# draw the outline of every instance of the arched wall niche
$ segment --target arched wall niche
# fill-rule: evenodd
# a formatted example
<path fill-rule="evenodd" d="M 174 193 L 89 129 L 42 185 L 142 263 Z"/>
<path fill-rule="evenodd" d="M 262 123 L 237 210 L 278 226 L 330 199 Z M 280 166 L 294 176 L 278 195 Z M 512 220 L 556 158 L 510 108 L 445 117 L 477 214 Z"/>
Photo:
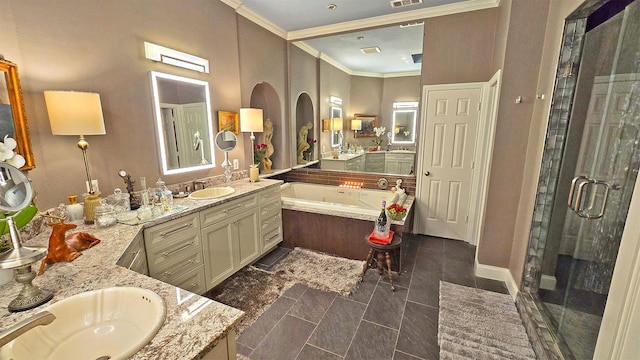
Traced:
<path fill-rule="evenodd" d="M 250 107 L 263 109 L 263 118 L 265 122 L 268 118 L 272 121 L 274 128 L 272 143 L 274 147 L 274 153 L 271 157 L 273 170 L 281 169 L 289 167 L 287 146 L 286 125 L 282 115 L 280 98 L 277 93 L 274 87 L 268 83 L 264 82 L 255 86 L 252 91 L 250 103 Z M 256 133 L 256 144 L 264 143 L 264 135 L 261 133 Z M 253 156 L 250 152 L 249 156 Z"/>
<path fill-rule="evenodd" d="M 297 97 L 295 112 L 295 141 L 293 145 L 294 149 L 294 152 L 297 151 L 297 139 L 300 129 L 309 122 L 313 122 L 313 129 L 309 131 L 308 138 L 318 139 L 319 130 L 318 129 L 318 123 L 315 119 L 313 102 L 310 96 L 305 91 Z M 318 149 L 318 145 L 314 149 L 314 159 L 317 159 Z"/>

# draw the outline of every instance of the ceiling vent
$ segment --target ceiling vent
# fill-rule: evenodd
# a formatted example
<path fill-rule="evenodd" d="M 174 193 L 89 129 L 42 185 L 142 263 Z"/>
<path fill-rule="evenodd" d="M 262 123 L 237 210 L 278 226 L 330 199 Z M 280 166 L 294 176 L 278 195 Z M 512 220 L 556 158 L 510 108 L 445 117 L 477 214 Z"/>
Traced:
<path fill-rule="evenodd" d="M 362 48 L 360 49 L 363 54 L 369 54 L 380 53 L 381 51 L 379 47 L 375 46 L 371 47 Z"/>
<path fill-rule="evenodd" d="M 422 0 L 391 0 L 390 3 L 392 8 L 396 8 L 414 5 L 422 4 Z"/>
<path fill-rule="evenodd" d="M 412 54 L 411 56 L 415 64 L 422 63 L 422 57 L 423 57 L 422 53 L 418 53 L 420 54 Z"/>

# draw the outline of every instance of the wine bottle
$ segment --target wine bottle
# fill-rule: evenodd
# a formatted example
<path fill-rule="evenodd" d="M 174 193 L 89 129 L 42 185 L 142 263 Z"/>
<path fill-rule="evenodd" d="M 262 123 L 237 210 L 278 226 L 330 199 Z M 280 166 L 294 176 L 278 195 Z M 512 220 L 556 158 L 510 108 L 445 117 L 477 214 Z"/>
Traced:
<path fill-rule="evenodd" d="M 376 221 L 375 226 L 374 232 L 376 237 L 383 238 L 388 238 L 390 225 L 386 214 L 386 202 L 384 199 L 382 202 L 382 208 L 381 212 Z"/>

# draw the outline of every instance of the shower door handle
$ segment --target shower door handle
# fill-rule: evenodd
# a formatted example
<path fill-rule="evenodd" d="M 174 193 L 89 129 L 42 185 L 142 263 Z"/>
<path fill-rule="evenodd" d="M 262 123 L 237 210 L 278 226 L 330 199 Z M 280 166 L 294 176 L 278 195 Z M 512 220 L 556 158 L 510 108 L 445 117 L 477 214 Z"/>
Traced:
<path fill-rule="evenodd" d="M 583 181 L 588 181 L 588 177 L 580 175 L 576 177 L 572 180 L 569 192 L 568 203 L 569 208 L 576 212 L 577 212 L 576 204 L 574 202 L 574 194 L 576 185 L 578 181 L 585 182 Z"/>
<path fill-rule="evenodd" d="M 572 180 L 568 202 L 569 207 L 580 217 L 588 219 L 596 219 L 601 218 L 604 214 L 606 205 L 611 187 L 611 185 L 604 181 L 590 179 L 585 176 L 578 176 Z M 604 191 L 601 208 L 600 208 L 599 212 L 594 214 L 589 212 L 593 207 L 595 200 L 593 194 L 588 209 L 582 209 L 582 200 L 585 189 L 590 185 L 593 186 L 591 190 L 595 192 L 598 186 L 604 187 Z M 579 182 L 575 203 L 573 200 L 576 186 Z"/>

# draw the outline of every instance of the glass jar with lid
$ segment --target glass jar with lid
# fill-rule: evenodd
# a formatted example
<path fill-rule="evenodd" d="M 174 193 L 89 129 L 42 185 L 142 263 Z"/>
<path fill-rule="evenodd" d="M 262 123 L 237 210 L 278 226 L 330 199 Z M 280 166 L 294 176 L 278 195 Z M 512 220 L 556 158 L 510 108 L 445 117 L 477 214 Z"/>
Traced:
<path fill-rule="evenodd" d="M 101 199 L 100 203 L 95 209 L 95 223 L 97 228 L 104 228 L 109 227 L 117 223 L 117 219 L 116 214 L 112 205 L 109 205 L 105 199 Z"/>

